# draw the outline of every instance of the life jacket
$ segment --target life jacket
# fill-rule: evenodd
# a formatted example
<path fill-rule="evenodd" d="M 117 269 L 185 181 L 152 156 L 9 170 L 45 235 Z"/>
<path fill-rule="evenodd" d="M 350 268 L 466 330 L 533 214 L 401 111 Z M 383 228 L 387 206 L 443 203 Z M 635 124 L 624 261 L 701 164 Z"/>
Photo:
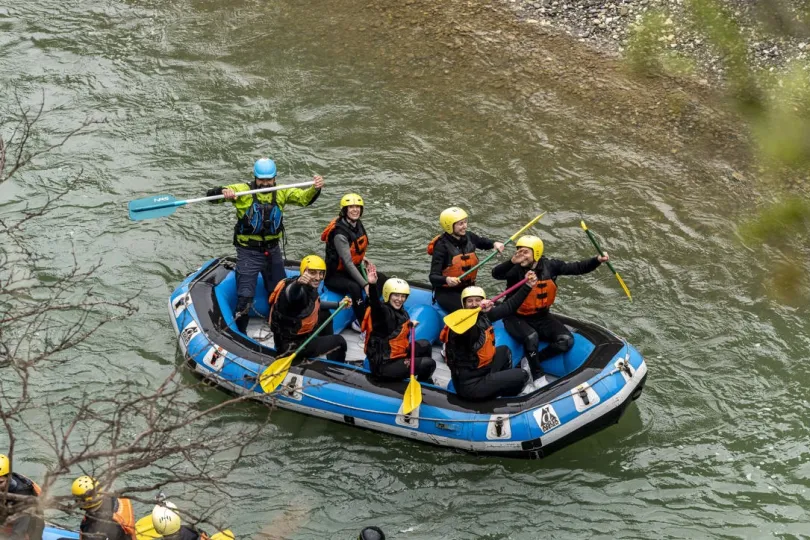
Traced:
<path fill-rule="evenodd" d="M 41 493 L 41 488 L 31 479 L 21 474 L 14 472 L 12 472 L 10 476 L 12 481 L 9 483 L 8 492 L 18 495 L 39 496 Z M 13 505 L 15 501 L 9 501 L 9 503 Z"/>
<path fill-rule="evenodd" d="M 277 303 L 281 294 L 287 286 L 297 280 L 296 276 L 279 281 L 269 297 L 271 329 L 275 335 L 279 335 L 288 340 L 295 336 L 305 336 L 311 333 L 315 328 L 317 324 L 320 307 L 320 299 L 316 290 L 311 296 L 309 304 L 297 315 L 289 315 L 280 310 L 276 310 Z"/>
<path fill-rule="evenodd" d="M 494 328 L 485 316 L 480 315 L 476 324 L 479 330 L 479 337 L 473 345 L 471 351 L 460 350 L 455 342 L 459 334 L 451 333 L 449 327 L 445 326 L 439 335 L 440 339 L 445 345 L 445 351 L 448 365 L 451 369 L 451 373 L 455 374 L 463 370 L 473 370 L 487 367 L 492 363 L 496 349 L 495 345 Z"/>
<path fill-rule="evenodd" d="M 445 267 L 442 271 L 442 275 L 446 277 L 458 277 L 468 270 L 475 266 L 479 261 L 475 251 L 475 247 L 469 237 L 465 235 L 463 244 L 460 248 L 448 240 L 444 240 L 451 258 L 450 266 Z M 477 273 L 477 269 L 463 278 L 461 287 L 469 286 L 474 284 Z M 434 252 L 436 243 L 444 238 L 445 234 L 434 237 L 428 245 L 427 249 L 427 253 L 432 256 Z M 450 287 L 444 283 L 443 287 Z"/>
<path fill-rule="evenodd" d="M 354 228 L 349 225 L 344 218 L 339 217 L 332 220 L 324 230 L 321 235 L 321 241 L 326 242 L 325 259 L 328 274 L 337 271 L 341 271 L 345 269 L 343 261 L 340 257 L 333 241 L 335 235 L 338 234 L 344 235 L 348 240 L 350 247 L 352 262 L 356 266 L 361 264 L 364 258 L 368 245 L 368 238 L 362 222 L 358 220 Z"/>
<path fill-rule="evenodd" d="M 517 314 L 525 316 L 530 316 L 550 307 L 555 302 L 557 287 L 555 281 L 550 279 L 537 282 L 521 305 L 518 307 Z"/>
<path fill-rule="evenodd" d="M 373 335 L 373 326 L 371 308 L 367 307 L 365 312 L 360 331 L 365 332 L 365 341 L 364 350 L 372 365 L 386 359 L 396 359 L 407 358 L 408 354 L 410 328 L 408 312 L 403 309 L 395 310 L 396 324 L 394 329 L 391 333 L 384 337 Z"/>
<path fill-rule="evenodd" d="M 277 192 L 273 191 L 270 203 L 266 203 L 260 202 L 256 193 L 252 194 L 253 201 L 251 205 L 237 221 L 234 231 L 234 236 L 244 235 L 253 236 L 271 236 L 276 235 L 282 231 L 283 227 L 283 213 L 277 202 Z M 252 183 L 250 189 L 256 189 L 255 183 Z"/>
<path fill-rule="evenodd" d="M 94 512 L 87 512 L 80 525 L 80 540 L 96 540 L 101 536 L 105 536 L 110 540 L 118 540 L 120 532 L 116 535 L 113 530 L 114 526 L 110 521 L 115 522 L 130 540 L 137 540 L 134 514 L 131 501 L 125 498 L 111 498 L 105 497 L 100 508 Z"/>

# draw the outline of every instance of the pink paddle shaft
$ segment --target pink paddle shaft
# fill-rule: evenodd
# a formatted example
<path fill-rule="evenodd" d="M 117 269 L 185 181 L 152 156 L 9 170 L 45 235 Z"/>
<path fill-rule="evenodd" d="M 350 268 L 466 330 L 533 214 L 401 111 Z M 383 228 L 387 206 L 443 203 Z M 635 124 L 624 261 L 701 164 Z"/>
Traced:
<path fill-rule="evenodd" d="M 410 374 L 413 378 L 415 371 L 415 327 L 412 323 L 411 328 L 411 351 Z"/>
<path fill-rule="evenodd" d="M 524 278 L 514 285 L 510 287 L 503 292 L 497 295 L 491 299 L 492 303 L 512 292 L 524 284 L 529 278 Z"/>

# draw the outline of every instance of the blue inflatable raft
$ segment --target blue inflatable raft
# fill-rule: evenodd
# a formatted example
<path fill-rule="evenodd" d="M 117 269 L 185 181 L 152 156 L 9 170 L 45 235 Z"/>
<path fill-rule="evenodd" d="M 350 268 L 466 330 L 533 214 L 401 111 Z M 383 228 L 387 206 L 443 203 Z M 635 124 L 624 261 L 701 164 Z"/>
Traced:
<path fill-rule="evenodd" d="M 273 394 L 265 394 L 257 382 L 258 376 L 275 358 L 267 319 L 268 311 L 267 295 L 261 277 L 254 304 L 255 312 L 246 335 L 236 330 L 233 316 L 237 300 L 234 260 L 225 258 L 211 260 L 184 280 L 170 296 L 168 308 L 185 360 L 197 375 L 233 393 L 251 396 L 289 410 L 464 451 L 522 458 L 540 458 L 618 421 L 629 404 L 641 395 L 648 374 L 645 362 L 637 350 L 620 337 L 596 324 L 560 317 L 575 336 L 573 349 L 542 363 L 547 376 L 528 385 L 520 395 L 473 403 L 462 399 L 454 393 L 449 371 L 437 345 L 444 314 L 432 302 L 429 288 L 413 286 L 405 306 L 412 318 L 419 321 L 416 339 L 426 339 L 434 344 L 435 384 L 422 384 L 423 403 L 409 415 L 401 414 L 402 397 L 408 382 L 379 382 L 371 376 L 364 356 L 360 335 L 349 328 L 354 316 L 351 310 L 342 310 L 333 321 L 335 331 L 346 338 L 349 348 L 346 364 L 322 359 L 306 359 L 293 365 L 281 386 Z M 510 346 L 513 355 L 528 370 L 521 345 L 510 337 L 500 321 L 495 324 L 496 343 Z M 321 288 L 321 299 L 336 301 L 343 296 Z M 298 275 L 298 263 L 288 262 L 287 274 Z"/>

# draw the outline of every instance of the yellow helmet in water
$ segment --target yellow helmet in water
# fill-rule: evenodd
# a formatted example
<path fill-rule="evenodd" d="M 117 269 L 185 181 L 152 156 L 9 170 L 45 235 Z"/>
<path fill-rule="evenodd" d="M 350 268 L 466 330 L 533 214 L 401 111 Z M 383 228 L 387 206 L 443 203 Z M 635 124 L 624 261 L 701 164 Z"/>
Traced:
<path fill-rule="evenodd" d="M 344 208 L 348 206 L 357 206 L 364 207 L 364 202 L 361 196 L 355 193 L 351 193 L 343 196 L 340 201 L 340 207 Z"/>
<path fill-rule="evenodd" d="M 449 234 L 453 234 L 453 227 L 456 222 L 469 218 L 467 212 L 460 208 L 456 207 L 450 207 L 441 212 L 440 217 L 440 223 L 443 230 Z"/>
<path fill-rule="evenodd" d="M 324 260 L 320 257 L 316 255 L 310 255 L 303 258 L 300 265 L 300 273 L 302 274 L 308 269 L 313 270 L 317 270 L 326 271 L 326 265 Z"/>
<path fill-rule="evenodd" d="M 10 462 L 8 456 L 4 454 L 0 454 L 0 476 L 4 476 L 9 475 L 11 471 Z"/>
<path fill-rule="evenodd" d="M 402 279 L 393 277 L 388 279 L 383 287 L 382 294 L 384 302 L 388 302 L 389 298 L 391 294 L 399 294 L 410 295 L 410 288 L 408 283 Z"/>
<path fill-rule="evenodd" d="M 102 490 L 95 479 L 89 476 L 85 475 L 79 477 L 73 482 L 71 490 L 72 494 L 82 509 L 92 509 L 100 506 L 102 502 L 101 495 Z"/>
<path fill-rule="evenodd" d="M 181 519 L 178 513 L 176 512 L 177 506 L 173 503 L 166 501 L 154 507 L 151 514 L 153 527 L 157 533 L 163 536 L 170 536 L 178 532 L 181 527 Z"/>
<path fill-rule="evenodd" d="M 476 286 L 471 286 L 463 289 L 461 295 L 461 299 L 462 307 L 464 307 L 464 303 L 467 297 L 481 297 L 482 299 L 486 299 L 486 294 L 483 288 Z"/>
<path fill-rule="evenodd" d="M 531 235 L 524 235 L 519 238 L 516 243 L 516 247 L 526 247 L 533 250 L 534 261 L 539 261 L 544 251 L 544 245 L 542 240 L 538 237 Z"/>

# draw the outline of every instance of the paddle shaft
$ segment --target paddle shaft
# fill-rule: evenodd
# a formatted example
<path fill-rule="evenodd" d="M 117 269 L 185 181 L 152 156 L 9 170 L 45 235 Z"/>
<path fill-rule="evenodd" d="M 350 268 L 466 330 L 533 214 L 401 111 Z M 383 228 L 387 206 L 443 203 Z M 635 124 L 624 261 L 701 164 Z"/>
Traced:
<path fill-rule="evenodd" d="M 517 289 L 528 281 L 528 277 L 524 277 L 524 278 L 514 285 L 510 287 L 501 293 L 492 298 L 491 301 L 494 302 L 507 295 Z"/>
<path fill-rule="evenodd" d="M 513 235 L 504 243 L 504 247 L 513 242 L 516 238 L 542 218 L 545 213 L 545 211 L 537 216 Z M 493 252 L 477 264 L 462 274 L 458 279 L 462 279 L 472 272 L 476 270 L 496 255 L 499 251 L 495 250 Z"/>
<path fill-rule="evenodd" d="M 222 199 L 226 196 L 221 194 L 219 195 L 176 201 L 172 201 L 144 207 L 132 209 L 136 212 L 154 210 L 171 207 L 177 207 L 198 202 Z M 300 183 L 262 188 L 241 192 L 237 192 L 237 197 L 259 193 L 263 193 L 287 189 L 309 186 L 313 185 L 315 181 L 309 181 Z"/>
<path fill-rule="evenodd" d="M 589 229 L 585 229 L 586 234 L 596 249 L 598 253 L 601 257 L 604 253 L 599 245 L 597 240 L 593 234 Z M 615 269 L 608 260 L 606 263 L 610 270 L 615 274 L 617 273 Z"/>
<path fill-rule="evenodd" d="M 411 352 L 410 371 L 410 375 L 413 379 L 415 372 L 415 349 L 416 345 L 415 334 L 415 325 L 411 324 Z"/>
<path fill-rule="evenodd" d="M 347 303 L 342 301 L 334 312 L 311 334 L 294 352 L 292 356 L 294 357 L 298 355 L 312 340 L 318 336 L 318 335 L 332 320 L 342 309 L 346 307 Z"/>

